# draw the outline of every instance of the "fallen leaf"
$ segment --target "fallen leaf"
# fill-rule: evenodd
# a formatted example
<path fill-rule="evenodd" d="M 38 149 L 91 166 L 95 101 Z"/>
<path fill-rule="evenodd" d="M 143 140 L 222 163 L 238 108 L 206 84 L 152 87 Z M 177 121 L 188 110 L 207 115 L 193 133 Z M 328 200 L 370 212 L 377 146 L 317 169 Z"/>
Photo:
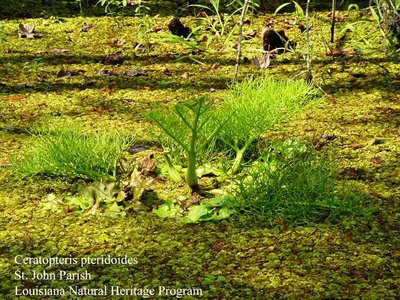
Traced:
<path fill-rule="evenodd" d="M 116 92 L 118 90 L 113 86 L 107 86 L 109 87 L 101 88 L 100 90 L 101 92 L 111 94 Z"/>
<path fill-rule="evenodd" d="M 188 78 L 193 76 L 196 74 L 189 72 L 184 72 L 181 77 L 185 79 L 189 79 Z"/>
<path fill-rule="evenodd" d="M 167 76 L 172 76 L 172 72 L 168 69 L 166 67 L 163 71 L 163 74 Z"/>
<path fill-rule="evenodd" d="M 65 53 L 70 51 L 67 49 L 51 49 L 53 50 L 48 50 L 35 52 L 38 54 L 60 54 Z"/>
<path fill-rule="evenodd" d="M 222 245 L 219 244 L 214 246 L 211 248 L 215 251 L 219 251 L 218 252 L 223 250 L 226 248 L 224 247 L 226 246 Z"/>
<path fill-rule="evenodd" d="M 349 178 L 350 179 L 356 180 L 360 180 L 364 178 L 366 174 L 365 170 L 351 167 L 347 167 L 339 174 L 341 175 Z"/>
<path fill-rule="evenodd" d="M 125 71 L 123 74 L 127 76 L 134 77 L 144 76 L 148 76 L 148 73 L 147 72 L 135 69 L 132 69 Z"/>
<path fill-rule="evenodd" d="M 338 12 L 336 12 L 335 15 L 335 20 L 336 22 L 340 22 L 344 21 L 345 17 L 345 15 Z M 326 15 L 330 18 L 332 18 L 332 12 L 331 12 Z"/>
<path fill-rule="evenodd" d="M 88 32 L 89 29 L 93 27 L 92 26 L 91 24 L 87 24 L 85 21 L 82 26 L 82 30 L 80 31 L 84 32 Z"/>
<path fill-rule="evenodd" d="M 200 200 L 197 194 L 195 193 L 193 193 L 191 197 L 184 203 L 183 208 L 187 209 L 187 208 L 200 202 Z"/>
<path fill-rule="evenodd" d="M 152 154 L 149 155 L 144 157 L 136 161 L 138 170 L 143 174 L 147 176 L 148 175 L 153 173 L 155 169 L 155 163 L 153 159 L 154 155 Z"/>
<path fill-rule="evenodd" d="M 58 72 L 56 77 L 59 78 L 67 78 L 71 77 L 71 72 L 65 70 L 64 67 L 61 67 L 61 68 Z"/>
<path fill-rule="evenodd" d="M 7 101 L 13 102 L 17 102 L 28 97 L 29 96 L 23 95 L 19 95 L 21 96 L 11 96 L 5 99 Z"/>
<path fill-rule="evenodd" d="M 375 157 L 370 160 L 371 162 L 376 164 L 380 164 L 384 163 L 385 159 L 380 156 L 376 156 L 378 157 Z"/>
<path fill-rule="evenodd" d="M 125 59 L 121 56 L 123 52 L 121 51 L 117 51 L 116 53 L 110 54 L 105 58 L 103 63 L 106 65 L 115 65 L 122 64 L 124 60 Z"/>
<path fill-rule="evenodd" d="M 86 73 L 86 71 L 81 69 L 77 70 L 74 70 L 70 71 L 72 76 L 80 75 L 84 75 L 82 74 Z"/>
<path fill-rule="evenodd" d="M 118 75 L 118 73 L 112 70 L 107 70 L 101 69 L 103 70 L 98 71 L 97 75 L 100 76 L 111 76 Z"/>
<path fill-rule="evenodd" d="M 12 166 L 12 164 L 7 161 L 2 161 L 0 164 L 0 168 L 4 168 Z"/>
<path fill-rule="evenodd" d="M 364 147 L 363 145 L 359 144 L 358 144 L 354 143 L 356 144 L 351 144 L 346 147 L 351 150 L 356 150 Z"/>
<path fill-rule="evenodd" d="M 36 118 L 31 114 L 27 114 L 25 115 L 21 115 L 20 118 L 21 120 L 26 121 L 32 121 Z"/>
<path fill-rule="evenodd" d="M 279 20 L 277 18 L 271 17 L 270 18 L 266 18 L 264 21 L 264 25 L 267 26 L 279 23 Z"/>
<path fill-rule="evenodd" d="M 351 235 L 353 234 L 347 233 L 345 236 L 345 240 L 348 241 L 353 241 L 353 242 L 357 240 Z"/>
<path fill-rule="evenodd" d="M 85 73 L 87 71 L 83 70 L 65 70 L 63 66 L 62 66 L 60 70 L 59 70 L 57 74 L 57 78 L 68 78 L 72 76 L 81 75 Z"/>
<path fill-rule="evenodd" d="M 357 268 L 355 268 L 351 270 L 351 274 L 353 277 L 360 278 L 366 278 L 366 276 L 363 271 Z"/>
<path fill-rule="evenodd" d="M 329 103 L 337 103 L 337 99 L 333 97 L 330 97 L 325 100 Z"/>
<path fill-rule="evenodd" d="M 273 221 L 282 225 L 283 225 L 283 231 L 287 231 L 288 230 L 288 226 L 289 224 L 288 220 L 284 219 L 274 219 Z"/>
<path fill-rule="evenodd" d="M 214 63 L 210 68 L 211 70 L 215 70 L 219 68 L 220 67 L 220 63 Z"/>
<path fill-rule="evenodd" d="M 352 56 L 358 53 L 354 50 L 345 49 L 341 48 L 343 47 L 337 46 L 333 48 L 334 49 L 329 48 L 327 53 L 326 56 L 333 57 L 341 57 Z"/>
<path fill-rule="evenodd" d="M 20 23 L 18 26 L 19 30 L 19 37 L 22 38 L 32 39 L 37 38 L 41 38 L 42 36 L 41 34 L 35 33 L 35 27 L 36 26 L 27 24 L 28 25 L 24 25 Z"/>
<path fill-rule="evenodd" d="M 203 73 L 204 72 L 212 71 L 218 69 L 220 67 L 220 63 L 214 63 L 213 65 L 203 68 L 199 68 L 199 71 Z"/>
<path fill-rule="evenodd" d="M 375 108 L 376 111 L 382 113 L 387 114 L 391 114 L 396 116 L 400 114 L 400 109 L 388 107 L 381 107 L 379 106 Z"/>
<path fill-rule="evenodd" d="M 332 135 L 328 135 L 324 133 L 324 134 L 321 135 L 320 138 L 328 141 L 334 140 L 338 137 L 334 134 Z"/>
<path fill-rule="evenodd" d="M 159 26 L 155 26 L 155 28 L 154 26 L 152 30 L 155 34 L 156 33 L 162 30 L 163 29 Z"/>
<path fill-rule="evenodd" d="M 244 39 L 247 40 L 251 39 L 255 37 L 256 37 L 257 33 L 258 32 L 252 29 L 249 29 L 251 30 L 246 30 L 248 31 L 244 32 L 243 36 L 244 34 Z"/>
<path fill-rule="evenodd" d="M 270 62 L 271 55 L 269 53 L 265 53 L 259 60 L 257 57 L 253 57 L 252 60 L 257 69 L 265 69 L 269 67 L 270 65 L 271 60 Z"/>

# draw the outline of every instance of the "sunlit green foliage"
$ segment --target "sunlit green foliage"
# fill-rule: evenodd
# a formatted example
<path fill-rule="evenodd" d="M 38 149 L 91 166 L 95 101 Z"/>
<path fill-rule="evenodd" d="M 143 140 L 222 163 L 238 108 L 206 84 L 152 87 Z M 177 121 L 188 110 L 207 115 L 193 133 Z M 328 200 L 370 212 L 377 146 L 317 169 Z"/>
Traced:
<path fill-rule="evenodd" d="M 116 13 L 114 12 L 120 10 L 121 10 L 128 5 L 128 1 L 126 0 L 100 0 L 96 3 L 102 6 L 104 6 L 105 13 L 110 14 Z"/>
<path fill-rule="evenodd" d="M 192 188 L 196 189 L 198 185 L 198 179 L 196 173 L 196 167 L 199 153 L 205 148 L 225 124 L 224 120 L 210 132 L 205 130 L 212 116 L 210 110 L 213 104 L 213 101 L 209 101 L 203 96 L 196 99 L 194 103 L 190 102 L 175 106 L 172 113 L 161 111 L 154 111 L 149 113 L 148 117 L 155 122 L 160 129 L 170 138 L 173 139 L 176 144 L 185 154 L 187 158 L 187 166 L 186 183 Z"/>
<path fill-rule="evenodd" d="M 202 9 L 204 12 L 202 17 L 200 17 L 205 23 L 203 30 L 210 28 L 215 37 L 217 41 L 227 44 L 230 38 L 233 34 L 235 26 L 234 18 L 236 14 L 242 10 L 241 6 L 237 8 L 231 13 L 225 14 L 221 11 L 222 7 L 220 0 L 210 0 L 209 5 L 199 4 L 193 4 L 190 6 Z M 210 39 L 209 44 L 212 40 L 214 39 Z"/>
<path fill-rule="evenodd" d="M 57 128 L 50 130 L 44 131 L 33 136 L 33 141 L 31 145 L 27 146 L 24 155 L 15 161 L 14 170 L 24 176 L 30 176 L 38 174 L 45 174 L 71 177 L 88 178 L 86 179 L 96 180 L 106 177 L 115 177 L 116 173 L 117 164 L 127 146 L 127 139 L 115 132 L 103 132 L 85 133 L 79 126 L 73 125 L 69 125 L 63 128 Z"/>
<path fill-rule="evenodd" d="M 217 137 L 231 150 L 235 152 L 235 159 L 229 173 L 234 174 L 238 171 L 247 150 L 257 138 L 268 130 L 273 130 L 278 125 L 286 120 L 309 104 L 314 97 L 316 92 L 311 86 L 302 81 L 282 81 L 260 77 L 250 79 L 234 84 L 230 86 L 225 101 L 217 114 L 220 116 L 231 115 L 231 116 L 220 132 Z"/>
<path fill-rule="evenodd" d="M 287 2 L 281 5 L 275 10 L 275 14 L 279 13 L 283 8 L 289 5 L 293 4 L 295 9 L 297 19 L 299 20 L 297 21 L 301 21 L 304 19 L 305 15 L 303 9 L 299 4 L 299 3 L 295 1 L 290 1 L 292 2 Z"/>
<path fill-rule="evenodd" d="M 139 258 L 139 264 L 130 268 L 121 265 L 66 267 L 72 271 L 89 271 L 93 279 L 76 282 L 80 286 L 96 288 L 104 285 L 150 287 L 202 287 L 204 299 L 262 299 L 266 296 L 277 299 L 397 299 L 400 255 L 398 250 L 399 146 L 398 56 L 387 57 L 381 35 L 364 2 L 357 2 L 360 11 L 340 12 L 339 17 L 344 16 L 343 22 L 337 22 L 338 34 L 350 22 L 366 21 L 355 25 L 360 37 L 351 33 L 344 41 L 343 48 L 351 50 L 338 57 L 327 56 L 323 40 L 329 33 L 327 12 L 317 7 L 329 9 L 331 1 L 311 1 L 311 13 L 314 81 L 329 95 L 317 105 L 288 120 L 279 132 L 267 132 L 248 154 L 242 167 L 243 173 L 263 146 L 273 138 L 283 139 L 295 136 L 316 148 L 319 155 L 330 147 L 338 149 L 331 163 L 336 167 L 340 183 L 349 184 L 366 196 L 361 198 L 362 207 L 378 207 L 379 212 L 371 218 L 348 216 L 341 222 L 292 227 L 290 222 L 280 219 L 267 228 L 226 220 L 189 225 L 170 218 L 161 219 L 152 213 L 127 211 L 127 217 L 112 218 L 75 212 L 56 205 L 76 195 L 79 185 L 87 185 L 87 180 L 54 176 L 18 177 L 9 167 L 14 156 L 23 156 L 26 145 L 38 139 L 25 133 L 40 121 L 53 125 L 70 121 L 83 123 L 84 128 L 92 131 L 104 127 L 129 134 L 151 148 L 158 169 L 164 160 L 155 140 L 150 134 L 154 129 L 143 117 L 143 113 L 155 107 L 172 105 L 191 97 L 209 92 L 216 101 L 216 108 L 225 101 L 225 86 L 232 80 L 234 48 L 226 47 L 223 52 L 217 43 L 209 43 L 207 52 L 192 51 L 190 47 L 168 42 L 153 44 L 152 53 L 139 53 L 132 43 L 143 41 L 136 38 L 138 19 L 133 17 L 120 18 L 120 27 L 116 27 L 114 18 L 104 17 L 104 7 L 84 7 L 85 17 L 81 17 L 76 2 L 59 0 L 54 6 L 41 6 L 37 0 L 25 1 L 0 1 L 0 10 L 6 43 L 0 43 L 1 60 L 0 69 L 0 228 L 1 263 L 4 280 L 0 280 L 0 294 L 6 299 L 15 299 L 15 287 L 61 287 L 67 290 L 72 281 L 15 280 L 14 272 L 21 269 L 27 273 L 47 271 L 59 272 L 60 266 L 30 265 L 15 265 L 14 256 L 40 257 L 130 256 Z M 289 38 L 298 41 L 297 51 L 276 56 L 268 69 L 256 70 L 251 63 L 244 63 L 240 76 L 263 73 L 267 77 L 285 80 L 294 77 L 303 69 L 305 40 L 293 22 L 295 14 L 275 15 L 260 14 L 251 18 L 245 29 L 253 29 L 259 35 L 267 19 L 273 21 L 276 28 L 285 28 Z M 174 208 L 191 196 L 190 189 L 159 174 L 157 169 L 151 189 L 158 200 L 170 199 Z M 154 13 L 158 13 L 154 4 L 160 4 L 160 15 L 153 24 L 161 26 L 161 31 L 149 33 L 152 41 L 160 41 L 161 34 L 167 33 L 166 23 L 175 10 L 175 1 L 148 0 Z M 44 38 L 32 40 L 19 39 L 17 33 L 18 23 L 34 24 Z M 209 174 L 201 179 L 204 200 L 225 186 L 214 184 L 216 178 Z M 125 63 L 117 66 L 105 66 L 100 63 L 105 55 L 120 50 L 124 51 Z M 251 58 L 262 45 L 258 37 L 247 39 L 243 49 L 244 58 Z M 201 50 L 216 35 L 202 30 L 195 37 Z M 69 71 L 85 70 L 85 74 L 62 78 L 55 77 L 62 65 Z M 132 69 L 148 72 L 147 77 L 129 77 L 121 74 Z M 112 70 L 120 75 L 104 77 L 97 75 L 100 69 Z M 187 16 L 184 23 L 194 28 L 199 20 Z M 41 59 L 39 69 L 25 67 L 35 59 Z M 369 47 L 354 47 L 356 41 L 362 38 Z M 195 64 L 184 56 L 189 53 L 203 65 Z M 86 32 L 81 31 L 83 22 L 93 26 Z M 125 8 L 124 15 L 135 15 L 130 6 Z M 136 158 L 127 153 L 123 156 L 132 163 Z M 274 5 L 279 1 L 263 1 L 262 5 Z M 183 72 L 191 72 L 192 76 L 182 78 Z M 325 136 L 337 136 L 329 141 Z M 351 0 L 340 8 L 346 9 Z"/>
<path fill-rule="evenodd" d="M 189 207 L 186 213 L 180 206 L 176 205 L 170 200 L 166 200 L 164 204 L 161 205 L 156 209 L 152 211 L 161 218 L 178 218 L 182 222 L 186 224 L 192 224 L 204 222 L 215 221 L 219 221 L 230 218 L 236 211 L 232 206 L 229 200 L 229 196 L 222 196 L 213 198 L 210 199 L 206 199 L 199 204 L 195 205 Z"/>
<path fill-rule="evenodd" d="M 263 152 L 259 160 L 246 170 L 243 175 L 239 177 L 233 190 L 233 196 L 232 205 L 237 208 L 238 212 L 249 220 L 269 226 L 278 220 L 284 220 L 292 225 L 308 225 L 318 223 L 326 220 L 333 222 L 340 220 L 343 216 L 356 214 L 358 209 L 356 196 L 351 194 L 347 195 L 339 192 L 338 183 L 335 179 L 335 172 L 329 165 L 329 161 L 325 158 L 320 158 L 303 144 L 295 140 L 290 140 L 285 143 L 275 142 Z"/>
<path fill-rule="evenodd" d="M 4 36 L 4 32 L 3 32 L 4 30 L 4 26 L 1 22 L 0 24 L 0 42 L 4 42 L 5 40 Z"/>
<path fill-rule="evenodd" d="M 125 196 L 124 192 L 118 189 L 116 182 L 110 181 L 100 180 L 99 182 L 95 182 L 90 185 L 81 187 L 78 196 L 71 198 L 68 203 L 72 210 L 81 210 L 85 211 L 90 214 L 95 214 L 101 212 L 105 215 L 112 217 L 121 216 L 125 216 L 126 214 L 123 210 L 122 201 L 124 200 Z"/>
<path fill-rule="evenodd" d="M 399 11 L 400 7 L 400 0 L 376 0 L 372 2 L 376 5 L 370 6 L 370 10 L 377 24 L 388 47 L 399 48 L 400 42 L 400 15 Z"/>

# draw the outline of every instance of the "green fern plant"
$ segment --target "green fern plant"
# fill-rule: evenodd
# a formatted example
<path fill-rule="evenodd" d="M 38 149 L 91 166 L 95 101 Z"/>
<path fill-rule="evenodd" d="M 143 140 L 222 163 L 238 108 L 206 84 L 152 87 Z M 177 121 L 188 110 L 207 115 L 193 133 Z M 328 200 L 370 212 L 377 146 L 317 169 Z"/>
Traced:
<path fill-rule="evenodd" d="M 198 97 L 194 102 L 188 102 L 175 106 L 171 112 L 161 111 L 153 111 L 146 115 L 162 130 L 162 132 L 173 140 L 180 149 L 187 157 L 187 163 L 186 182 L 194 191 L 198 186 L 198 179 L 196 173 L 196 168 L 199 154 L 212 140 L 221 129 L 225 123 L 227 117 L 211 130 L 207 130 L 212 116 L 211 109 L 213 105 L 213 101 L 208 101 L 206 96 Z"/>

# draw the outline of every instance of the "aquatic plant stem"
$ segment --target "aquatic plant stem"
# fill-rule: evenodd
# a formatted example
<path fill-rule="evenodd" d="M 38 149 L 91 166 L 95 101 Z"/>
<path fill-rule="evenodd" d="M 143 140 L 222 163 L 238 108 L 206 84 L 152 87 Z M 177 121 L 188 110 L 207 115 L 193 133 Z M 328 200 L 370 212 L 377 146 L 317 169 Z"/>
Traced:
<path fill-rule="evenodd" d="M 199 125 L 198 127 L 199 118 L 201 114 L 201 106 L 198 107 L 198 112 L 196 113 L 193 125 L 191 128 L 192 132 L 192 136 L 188 153 L 188 165 L 186 177 L 186 181 L 188 185 L 192 190 L 196 190 L 198 187 L 198 180 L 196 172 L 197 153 L 196 144 L 198 133 Z"/>
<path fill-rule="evenodd" d="M 332 0 L 332 14 L 331 27 L 330 31 L 331 29 L 331 43 L 335 42 L 334 41 L 335 22 L 336 21 L 335 17 L 336 11 L 336 0 Z M 307 4 L 308 6 L 308 3 Z"/>
<path fill-rule="evenodd" d="M 246 141 L 245 145 L 241 148 L 240 149 L 237 145 L 237 140 L 235 143 L 234 147 L 236 154 L 236 156 L 232 165 L 228 172 L 228 175 L 233 175 L 237 173 L 243 160 L 244 155 L 246 151 L 250 146 L 255 139 L 256 138 L 250 138 Z"/>
<path fill-rule="evenodd" d="M 306 61 L 306 78 L 308 82 L 311 82 L 312 81 L 311 66 L 311 48 L 310 31 L 309 12 L 309 8 L 310 0 L 307 0 L 305 16 L 306 22 L 306 40 L 307 44 Z"/>
<path fill-rule="evenodd" d="M 148 113 L 148 117 L 154 121 L 166 135 L 173 139 L 176 143 L 186 155 L 187 159 L 187 163 L 186 182 L 190 188 L 195 192 L 198 188 L 198 180 L 196 172 L 196 165 L 199 154 L 211 141 L 226 123 L 229 117 L 221 118 L 222 122 L 211 132 L 205 132 L 205 127 L 212 117 L 210 110 L 214 102 L 208 102 L 206 96 L 202 96 L 197 99 L 195 103 L 187 103 L 175 106 L 173 110 L 173 122 L 166 121 L 165 113 L 161 111 L 156 111 Z"/>
<path fill-rule="evenodd" d="M 196 165 L 197 157 L 196 152 L 194 152 L 189 155 L 188 162 L 187 172 L 186 177 L 186 181 L 188 185 L 192 190 L 196 190 L 198 187 L 198 180 L 196 172 Z"/>
<path fill-rule="evenodd" d="M 248 4 L 250 0 L 245 0 L 244 4 L 243 5 L 240 19 L 239 24 L 238 42 L 237 51 L 237 55 L 235 68 L 234 75 L 234 82 L 236 82 L 237 78 L 240 61 L 241 55 L 241 45 L 243 37 L 243 22 L 247 9 Z"/>

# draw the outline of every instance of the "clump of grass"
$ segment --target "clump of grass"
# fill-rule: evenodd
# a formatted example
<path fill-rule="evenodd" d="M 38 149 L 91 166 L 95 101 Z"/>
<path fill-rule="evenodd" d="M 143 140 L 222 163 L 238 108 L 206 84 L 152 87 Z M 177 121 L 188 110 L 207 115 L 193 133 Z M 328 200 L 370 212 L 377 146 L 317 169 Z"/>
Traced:
<path fill-rule="evenodd" d="M 253 143 L 256 140 L 265 132 L 273 129 L 280 124 L 286 121 L 294 114 L 302 110 L 306 106 L 315 98 L 316 90 L 304 81 L 291 81 L 275 80 L 263 77 L 257 77 L 245 81 L 236 83 L 230 86 L 225 100 L 215 119 L 217 123 L 223 118 L 220 116 L 231 116 L 217 136 L 217 138 L 223 142 L 227 151 L 233 151 L 235 154 L 235 158 L 229 172 L 231 174 L 237 173 L 241 164 L 245 154 Z"/>
<path fill-rule="evenodd" d="M 115 132 L 96 132 L 86 134 L 78 125 L 69 125 L 63 128 L 58 128 L 51 130 L 45 130 L 38 134 L 37 138 L 26 150 L 24 155 L 13 163 L 13 169 L 18 173 L 24 176 L 31 176 L 39 174 L 53 175 L 94 180 L 98 180 L 102 178 L 115 177 L 116 173 L 117 164 L 128 144 L 128 139 Z"/>
<path fill-rule="evenodd" d="M 334 222 L 346 215 L 354 215 L 357 211 L 358 197 L 353 193 L 347 193 L 339 190 L 335 176 L 335 171 L 330 167 L 328 158 L 317 157 L 315 153 L 302 144 L 294 140 L 290 140 L 286 143 L 274 142 L 269 150 L 264 151 L 260 159 L 242 176 L 237 181 L 232 193 L 231 205 L 247 220 L 258 223 L 267 224 L 272 224 L 277 221 L 284 221 L 292 225 L 308 225 L 326 221 Z"/>

